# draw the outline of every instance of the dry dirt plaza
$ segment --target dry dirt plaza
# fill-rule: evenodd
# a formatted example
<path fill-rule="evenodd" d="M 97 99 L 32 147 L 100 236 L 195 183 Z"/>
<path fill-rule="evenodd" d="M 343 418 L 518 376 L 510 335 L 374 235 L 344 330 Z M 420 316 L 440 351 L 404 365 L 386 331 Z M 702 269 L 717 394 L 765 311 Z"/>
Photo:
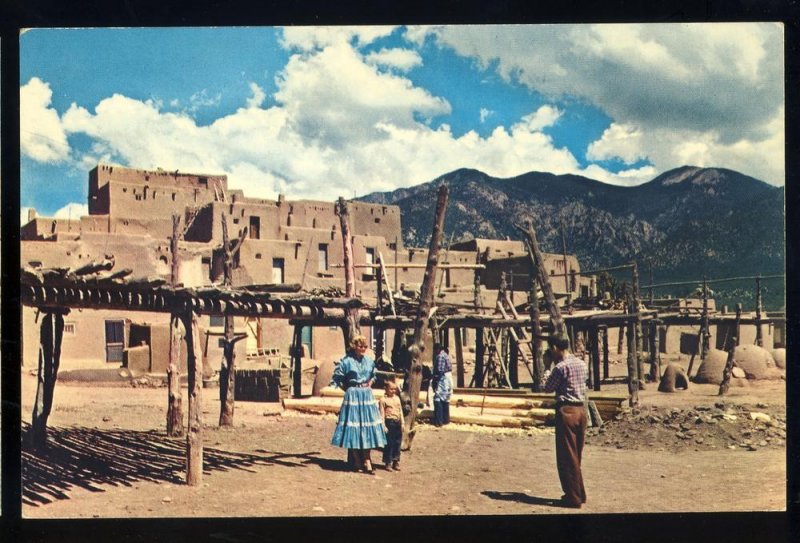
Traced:
<path fill-rule="evenodd" d="M 205 472 L 201 487 L 185 486 L 185 440 L 164 435 L 167 388 L 59 380 L 49 425 L 50 457 L 38 457 L 23 443 L 22 518 L 263 517 L 324 517 L 432 515 L 534 515 L 677 512 L 786 511 L 786 440 L 785 381 L 763 381 L 732 389 L 722 400 L 717 395 L 718 386 L 693 384 L 688 391 L 660 394 L 652 383 L 641 393 L 639 410 L 588 432 L 583 464 L 588 501 L 580 511 L 559 508 L 555 503 L 561 494 L 556 468 L 552 427 L 525 429 L 502 429 L 453 424 L 440 429 L 421 423 L 412 451 L 403 453 L 400 472 L 379 471 L 373 476 L 347 471 L 344 452 L 328 444 L 337 416 L 283 411 L 279 403 L 237 402 L 234 428 L 217 428 L 219 405 L 217 388 L 203 389 Z M 22 375 L 23 442 L 30 419 L 37 378 L 26 372 Z M 753 420 L 752 412 L 765 413 L 770 421 Z M 622 391 L 626 384 L 617 384 L 603 387 Z"/>

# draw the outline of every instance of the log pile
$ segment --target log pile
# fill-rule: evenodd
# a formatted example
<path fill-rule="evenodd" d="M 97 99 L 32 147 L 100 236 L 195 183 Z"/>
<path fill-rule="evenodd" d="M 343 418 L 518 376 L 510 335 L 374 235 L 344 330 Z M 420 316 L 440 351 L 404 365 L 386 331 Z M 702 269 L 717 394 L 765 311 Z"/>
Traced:
<path fill-rule="evenodd" d="M 450 418 L 452 423 L 471 424 L 494 427 L 523 428 L 537 425 L 552 424 L 554 417 L 555 400 L 551 394 L 504 390 L 497 395 L 482 393 L 457 393 L 452 395 Z M 324 387 L 321 391 L 321 396 L 304 399 L 283 399 L 283 408 L 312 414 L 338 413 L 344 393 L 340 388 Z M 590 399 L 594 402 L 603 420 L 612 419 L 621 412 L 623 404 L 629 399 L 626 395 L 603 393 L 590 394 Z M 432 416 L 432 409 L 423 409 L 417 414 L 426 420 Z M 383 397 L 383 390 L 372 390 L 376 398 Z"/>

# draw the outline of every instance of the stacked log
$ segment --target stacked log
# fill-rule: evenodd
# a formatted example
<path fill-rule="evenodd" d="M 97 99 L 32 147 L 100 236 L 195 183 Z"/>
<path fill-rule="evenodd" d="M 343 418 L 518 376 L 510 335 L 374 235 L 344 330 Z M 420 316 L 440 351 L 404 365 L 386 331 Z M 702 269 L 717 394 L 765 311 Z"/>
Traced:
<path fill-rule="evenodd" d="M 450 417 L 452 423 L 473 424 L 486 426 L 520 428 L 551 423 L 554 418 L 555 398 L 550 394 L 522 391 L 513 394 L 506 391 L 499 395 L 458 393 L 452 395 Z M 320 392 L 320 396 L 304 399 L 283 399 L 284 408 L 310 413 L 338 413 L 344 393 L 340 388 L 324 387 Z M 595 404 L 603 420 L 611 419 L 621 412 L 622 406 L 628 399 L 627 395 L 604 393 L 595 393 L 589 396 Z M 429 408 L 420 412 L 423 419 L 429 418 L 432 412 Z M 383 390 L 372 390 L 376 398 L 383 397 Z"/>

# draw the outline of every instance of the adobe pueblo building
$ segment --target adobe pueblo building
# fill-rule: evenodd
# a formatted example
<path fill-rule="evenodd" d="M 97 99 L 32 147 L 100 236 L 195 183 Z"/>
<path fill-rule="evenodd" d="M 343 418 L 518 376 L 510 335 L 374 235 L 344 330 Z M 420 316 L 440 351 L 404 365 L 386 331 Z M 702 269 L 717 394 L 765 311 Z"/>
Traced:
<path fill-rule="evenodd" d="M 131 277 L 171 281 L 171 258 L 172 214 L 179 214 L 182 226 L 189 224 L 178 243 L 179 270 L 176 284 L 186 287 L 206 287 L 223 283 L 222 219 L 224 215 L 232 240 L 245 233 L 233 263 L 231 286 L 293 284 L 310 293 L 335 293 L 343 290 L 345 279 L 340 221 L 333 202 L 256 199 L 228 188 L 226 176 L 143 170 L 100 164 L 89 173 L 88 194 L 89 215 L 69 220 L 40 217 L 33 210 L 21 231 L 21 264 L 32 269 L 74 268 L 112 256 L 115 270 L 131 269 Z M 118 367 L 129 360 L 141 371 L 157 373 L 166 370 L 169 335 L 169 314 L 98 309 L 71 311 L 65 318 L 60 370 Z M 350 201 L 348 205 L 356 275 L 355 294 L 369 304 L 376 304 L 378 259 L 382 259 L 386 271 L 384 280 L 401 303 L 404 292 L 413 297 L 422 284 L 428 249 L 403 247 L 399 207 Z M 492 313 L 499 283 L 509 257 L 526 258 L 523 242 L 481 239 L 452 245 L 440 261 L 444 265 L 437 283 L 437 302 L 473 307 L 476 261 L 487 267 L 481 275 L 482 297 Z M 255 317 L 236 317 L 236 333 L 246 334 L 247 339 L 236 344 L 237 359 L 267 357 L 288 359 L 293 331 L 287 321 Z M 319 361 L 340 358 L 343 348 L 341 332 L 334 326 L 303 327 L 304 355 Z M 214 371 L 222 359 L 223 316 L 207 315 L 200 322 L 207 373 Z M 578 260 L 569 254 L 566 261 L 574 276 L 553 282 L 558 297 L 591 295 L 592 281 L 581 276 Z M 23 307 L 23 366 L 35 367 L 39 345 L 35 308 Z M 551 274 L 565 273 L 564 255 L 545 254 L 546 264 Z M 528 289 L 525 280 L 510 288 L 523 293 Z M 362 329 L 375 342 L 371 326 Z M 390 330 L 385 340 L 391 344 L 393 336 Z"/>
<path fill-rule="evenodd" d="M 229 190 L 226 176 L 143 170 L 100 164 L 88 174 L 88 215 L 70 220 L 40 217 L 33 210 L 21 231 L 21 262 L 24 270 L 75 270 L 102 261 L 113 261 L 113 268 L 138 281 L 201 290 L 223 285 L 225 278 L 224 229 L 238 248 L 231 258 L 229 285 L 234 288 L 280 287 L 311 296 L 342 297 L 345 284 L 344 251 L 340 220 L 334 202 L 248 198 L 239 190 Z M 475 239 L 456 243 L 440 251 L 434 301 L 443 320 L 439 338 L 455 348 L 456 337 L 446 332 L 454 327 L 467 358 L 477 359 L 475 372 L 486 372 L 486 362 L 497 363 L 496 385 L 516 386 L 531 382 L 523 367 L 531 368 L 533 353 L 522 348 L 533 317 L 528 300 L 532 259 L 524 241 Z M 574 255 L 543 253 L 540 273 L 548 276 L 554 302 L 569 309 L 563 313 L 572 339 L 599 325 L 605 344 L 622 345 L 619 333 L 633 317 L 650 320 L 658 310 L 663 320 L 646 323 L 637 351 L 651 351 L 656 334 L 658 352 L 698 352 L 699 344 L 724 350 L 735 317 L 714 311 L 713 300 L 636 301 L 640 311 L 598 305 L 602 300 L 593 275 L 583 274 Z M 379 354 L 391 351 L 395 358 L 404 339 L 393 332 L 411 327 L 401 308 L 417 298 L 425 275 L 428 249 L 403 246 L 399 207 L 351 201 L 347 203 L 355 275 L 354 294 L 368 309 L 389 303 L 381 298 L 390 293 L 392 309 L 376 328 L 369 318 L 362 328 Z M 170 312 L 137 311 L 137 304 L 73 309 L 64 317 L 59 370 L 126 367 L 131 374 L 164 374 L 168 364 Z M 234 319 L 234 333 L 244 340 L 235 343 L 236 358 L 279 367 L 288 366 L 298 320 L 268 318 L 244 311 Z M 336 322 L 318 318 L 299 328 L 302 355 L 313 366 L 338 359 L 344 351 L 341 331 Z M 206 311 L 199 315 L 204 378 L 211 380 L 223 361 L 224 315 Z M 782 329 L 764 315 L 744 314 L 738 325 L 740 342 L 759 343 L 769 350 L 782 342 Z M 23 305 L 23 367 L 35 368 L 40 346 L 36 304 Z M 473 376 L 475 386 L 488 384 L 489 374 Z M 177 270 L 173 270 L 173 231 L 178 232 L 176 247 Z M 495 325 L 506 334 L 480 336 Z M 706 318 L 703 334 L 697 335 L 702 313 Z M 481 318 L 499 321 L 484 325 Z"/>

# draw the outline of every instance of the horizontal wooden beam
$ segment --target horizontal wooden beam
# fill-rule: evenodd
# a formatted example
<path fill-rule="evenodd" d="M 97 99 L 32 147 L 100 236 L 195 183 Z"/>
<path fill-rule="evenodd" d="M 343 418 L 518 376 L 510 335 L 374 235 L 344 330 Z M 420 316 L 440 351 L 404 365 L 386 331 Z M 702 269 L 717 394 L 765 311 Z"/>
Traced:
<path fill-rule="evenodd" d="M 439 264 L 436 268 L 443 269 L 485 269 L 486 266 L 481 264 Z M 384 268 L 407 268 L 422 269 L 426 268 L 426 264 L 422 263 L 384 263 Z M 352 267 L 359 269 L 368 268 L 377 268 L 380 266 L 377 264 L 356 264 Z M 330 267 L 337 268 L 343 268 L 344 264 L 335 264 Z"/>

